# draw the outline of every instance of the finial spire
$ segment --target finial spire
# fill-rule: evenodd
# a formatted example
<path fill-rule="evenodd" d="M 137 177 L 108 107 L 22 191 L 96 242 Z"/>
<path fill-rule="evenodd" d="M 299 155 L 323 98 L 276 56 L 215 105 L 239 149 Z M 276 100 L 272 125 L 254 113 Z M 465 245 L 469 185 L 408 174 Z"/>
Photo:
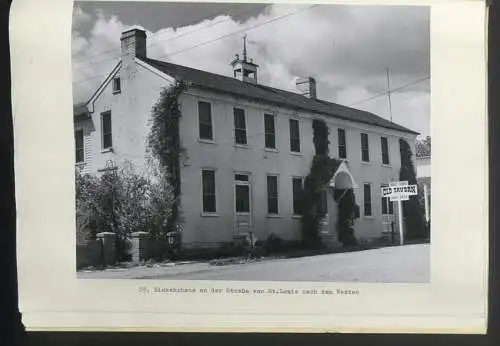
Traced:
<path fill-rule="evenodd" d="M 246 40 L 247 36 L 246 33 L 243 37 L 243 61 L 247 62 L 247 57 Z"/>

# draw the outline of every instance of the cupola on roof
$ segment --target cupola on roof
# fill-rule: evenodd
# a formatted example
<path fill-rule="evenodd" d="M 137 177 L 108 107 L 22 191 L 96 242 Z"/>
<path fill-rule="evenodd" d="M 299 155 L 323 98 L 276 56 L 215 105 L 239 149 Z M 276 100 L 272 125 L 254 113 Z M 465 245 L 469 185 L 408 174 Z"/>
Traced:
<path fill-rule="evenodd" d="M 247 50 L 246 43 L 247 35 L 243 35 L 243 49 L 242 58 L 240 58 L 239 54 L 236 54 L 231 64 L 233 68 L 233 76 L 238 79 L 244 82 L 253 83 L 257 84 L 257 71 L 258 65 L 254 63 L 252 59 L 248 60 L 247 57 Z"/>

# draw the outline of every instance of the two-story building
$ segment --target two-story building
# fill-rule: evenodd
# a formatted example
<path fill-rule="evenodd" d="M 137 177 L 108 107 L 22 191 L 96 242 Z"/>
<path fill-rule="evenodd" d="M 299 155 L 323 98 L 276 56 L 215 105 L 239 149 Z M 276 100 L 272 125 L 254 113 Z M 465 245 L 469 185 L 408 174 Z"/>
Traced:
<path fill-rule="evenodd" d="M 381 188 L 398 179 L 400 166 L 399 139 L 404 138 L 414 150 L 416 132 L 367 112 L 318 99 L 314 77 L 300 81 L 303 94 L 284 91 L 258 83 L 258 65 L 247 58 L 246 47 L 241 57 L 237 55 L 228 67 L 233 69 L 233 78 L 148 58 L 146 52 L 146 33 L 138 28 L 121 33 L 121 59 L 87 102 L 75 108 L 76 163 L 84 172 L 98 174 L 110 159 L 118 166 L 127 160 L 139 167 L 146 167 L 147 143 L 152 107 L 157 102 L 162 88 L 172 86 L 178 80 L 189 81 L 189 88 L 178 97 L 182 115 L 179 122 L 180 141 L 185 151 L 180 168 L 181 182 L 181 205 L 184 222 L 183 245 L 207 245 L 231 241 L 235 234 L 250 231 L 259 239 L 266 239 L 272 232 L 284 239 L 300 239 L 300 212 L 297 201 L 304 178 L 309 172 L 314 153 L 312 119 L 323 119 L 329 127 L 330 156 L 343 160 L 325 191 L 328 214 L 325 231 L 335 235 L 337 204 L 333 197 L 333 188 L 353 189 L 361 213 L 354 226 L 357 239 L 376 239 L 389 229 L 388 224 L 396 211 L 388 201 L 381 198 Z"/>

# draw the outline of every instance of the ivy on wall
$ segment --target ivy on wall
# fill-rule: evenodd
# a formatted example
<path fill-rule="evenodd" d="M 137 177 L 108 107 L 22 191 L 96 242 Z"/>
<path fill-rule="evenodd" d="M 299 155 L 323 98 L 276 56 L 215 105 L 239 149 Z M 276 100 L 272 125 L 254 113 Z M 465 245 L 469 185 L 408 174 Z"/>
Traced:
<path fill-rule="evenodd" d="M 415 196 L 406 201 L 403 202 L 403 215 L 405 224 L 406 238 L 409 239 L 421 239 L 426 237 L 425 219 L 422 207 L 418 198 Z M 413 158 L 413 154 L 409 144 L 403 139 L 399 139 L 401 159 L 401 168 L 399 177 L 400 181 L 408 181 L 409 185 L 417 184 L 417 180 L 414 166 L 412 158 Z"/>
<path fill-rule="evenodd" d="M 171 186 L 174 196 L 171 215 L 166 225 L 167 231 L 175 231 L 180 221 L 180 197 L 181 193 L 180 170 L 180 157 L 184 150 L 181 145 L 179 131 L 179 120 L 182 114 L 179 105 L 178 98 L 187 88 L 187 84 L 183 81 L 177 81 L 175 85 L 162 90 L 159 99 L 152 109 L 152 123 L 148 140 L 148 145 L 153 157 L 159 164 L 161 177 Z"/>
<path fill-rule="evenodd" d="M 315 119 L 312 124 L 313 130 L 313 140 L 316 152 L 311 164 L 310 173 L 305 177 L 301 200 L 302 202 L 302 237 L 304 246 L 311 248 L 320 248 L 322 244 L 319 232 L 321 223 L 325 217 L 326 211 L 322 203 L 322 194 L 326 186 L 331 180 L 341 161 L 330 157 L 328 148 L 329 144 L 328 136 L 329 132 L 328 126 L 323 120 Z"/>
<path fill-rule="evenodd" d="M 350 189 L 334 189 L 334 199 L 338 204 L 337 226 L 338 236 L 338 240 L 345 246 L 357 246 L 357 241 L 354 235 L 354 225 L 355 219 L 359 217 L 359 208 L 356 204 L 354 191 L 351 187 Z"/>

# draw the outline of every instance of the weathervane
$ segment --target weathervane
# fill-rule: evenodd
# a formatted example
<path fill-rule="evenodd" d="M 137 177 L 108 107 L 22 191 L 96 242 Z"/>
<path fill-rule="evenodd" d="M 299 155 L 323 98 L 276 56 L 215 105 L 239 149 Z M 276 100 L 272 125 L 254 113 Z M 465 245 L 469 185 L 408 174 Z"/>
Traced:
<path fill-rule="evenodd" d="M 247 36 L 246 33 L 243 37 L 243 61 L 245 62 L 247 61 L 247 57 L 246 40 Z"/>

